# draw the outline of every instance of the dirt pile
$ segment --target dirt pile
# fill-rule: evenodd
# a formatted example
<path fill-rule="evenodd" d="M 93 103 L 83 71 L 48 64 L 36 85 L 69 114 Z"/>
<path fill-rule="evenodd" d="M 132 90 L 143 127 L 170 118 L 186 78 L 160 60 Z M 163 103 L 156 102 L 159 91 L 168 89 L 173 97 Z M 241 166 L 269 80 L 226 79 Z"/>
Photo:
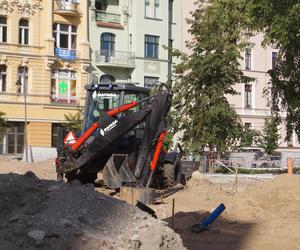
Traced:
<path fill-rule="evenodd" d="M 82 185 L 76 181 L 69 184 L 39 179 L 32 172 L 28 172 L 24 175 L 10 174 L 0 174 L 0 243 L 1 249 L 56 249 L 162 249 L 184 249 L 180 237 L 167 227 L 164 222 L 154 219 L 147 214 L 127 204 L 95 191 L 93 185 Z"/>
<path fill-rule="evenodd" d="M 262 249 L 266 250 L 299 249 L 300 243 L 300 198 L 299 194 L 300 186 L 300 176 L 294 176 L 280 175 L 271 180 L 260 182 L 253 181 L 253 183 L 239 193 L 225 191 L 218 185 L 213 184 L 203 175 L 196 173 L 189 182 L 186 189 L 175 194 L 164 200 L 167 213 L 165 221 L 171 222 L 172 199 L 175 199 L 175 232 L 180 234 L 184 244 L 187 248 L 193 250 L 205 248 L 213 250 L 217 249 L 252 250 Z M 220 204 L 224 202 L 226 209 L 223 214 L 211 225 L 209 230 L 200 234 L 195 234 L 191 233 L 191 226 L 199 222 L 209 214 L 207 213 Z M 160 218 L 165 218 L 160 214 Z"/>
<path fill-rule="evenodd" d="M 270 219 L 287 218 L 291 219 L 295 218 L 300 219 L 300 198 L 299 194 L 300 186 L 300 176 L 292 176 L 282 175 L 277 177 L 272 181 L 267 182 L 258 184 L 250 188 L 245 192 L 236 197 L 234 200 L 235 205 L 239 204 L 239 210 L 242 210 L 244 215 L 248 214 L 249 218 L 255 218 L 262 219 L 260 218 Z"/>

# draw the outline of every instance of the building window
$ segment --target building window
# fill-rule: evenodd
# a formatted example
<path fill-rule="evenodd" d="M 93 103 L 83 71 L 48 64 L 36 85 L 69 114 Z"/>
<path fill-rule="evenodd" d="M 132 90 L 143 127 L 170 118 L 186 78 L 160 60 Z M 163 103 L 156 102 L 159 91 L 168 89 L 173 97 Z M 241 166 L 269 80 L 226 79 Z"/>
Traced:
<path fill-rule="evenodd" d="M 26 45 L 30 44 L 29 43 L 29 21 L 26 19 L 21 19 L 19 22 L 19 44 Z"/>
<path fill-rule="evenodd" d="M 100 83 L 110 83 L 115 82 L 115 78 L 111 75 L 105 74 L 106 75 L 102 75 L 100 78 Z"/>
<path fill-rule="evenodd" d="M 7 19 L 4 17 L 0 17 L 0 42 L 7 42 Z"/>
<path fill-rule="evenodd" d="M 19 88 L 18 89 L 18 93 L 27 93 L 28 91 L 28 69 L 29 68 L 25 67 L 22 66 L 18 68 L 18 84 Z"/>
<path fill-rule="evenodd" d="M 23 153 L 24 143 L 24 125 L 26 125 L 22 122 L 9 122 L 9 128 L 3 135 L 3 136 L 0 147 L 0 154 L 21 154 Z"/>
<path fill-rule="evenodd" d="M 115 52 L 115 35 L 111 33 L 103 33 L 101 36 L 101 55 L 110 56 L 114 56 Z"/>
<path fill-rule="evenodd" d="M 252 106 L 252 86 L 247 84 L 246 83 L 244 92 L 245 98 L 245 108 L 251 108 Z"/>
<path fill-rule="evenodd" d="M 160 18 L 160 0 L 154 0 L 154 18 Z"/>
<path fill-rule="evenodd" d="M 246 122 L 244 127 L 245 127 L 246 130 L 250 130 L 252 127 L 252 123 Z"/>
<path fill-rule="evenodd" d="M 150 7 L 150 0 L 145 0 L 145 7 L 144 16 L 146 17 L 150 17 L 150 12 L 151 14 Z"/>
<path fill-rule="evenodd" d="M 159 49 L 159 37 L 157 36 L 145 35 L 145 58 L 151 58 L 158 59 Z"/>
<path fill-rule="evenodd" d="M 77 103 L 76 92 L 76 74 L 74 71 L 64 70 L 55 70 L 52 72 L 51 89 L 51 99 L 53 102 L 64 103 Z"/>
<path fill-rule="evenodd" d="M 155 77 L 145 76 L 144 79 L 144 85 L 146 88 L 150 88 L 154 87 L 158 85 L 159 77 Z"/>
<path fill-rule="evenodd" d="M 276 52 L 272 52 L 272 68 L 273 70 L 277 67 L 278 63 L 278 53 Z"/>
<path fill-rule="evenodd" d="M 4 65 L 0 65 L 0 92 L 5 92 L 6 90 L 7 74 L 7 67 Z"/>
<path fill-rule="evenodd" d="M 71 50 L 76 50 L 77 44 L 77 30 L 76 26 L 72 25 L 63 24 L 55 23 L 53 29 L 53 35 L 55 39 L 55 47 L 57 48 L 61 48 Z"/>
<path fill-rule="evenodd" d="M 52 123 L 52 131 L 51 136 L 52 134 L 51 139 L 51 146 L 56 148 L 59 145 L 58 140 L 59 132 L 58 132 L 61 127 L 61 125 L 57 123 Z"/>
<path fill-rule="evenodd" d="M 106 11 L 107 7 L 107 0 L 96 0 L 95 3 L 95 8 L 98 10 L 102 11 Z"/>
<path fill-rule="evenodd" d="M 251 53 L 252 55 L 251 51 L 252 53 L 251 49 L 246 49 L 245 52 L 245 59 L 244 57 L 245 63 L 245 70 L 251 70 Z"/>

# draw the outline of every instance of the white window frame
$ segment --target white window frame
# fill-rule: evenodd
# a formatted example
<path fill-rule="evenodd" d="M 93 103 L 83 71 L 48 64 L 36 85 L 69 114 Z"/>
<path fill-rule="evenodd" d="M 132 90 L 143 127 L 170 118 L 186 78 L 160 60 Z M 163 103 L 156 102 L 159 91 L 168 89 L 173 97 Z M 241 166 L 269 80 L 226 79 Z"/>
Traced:
<path fill-rule="evenodd" d="M 54 38 L 56 39 L 56 46 L 57 48 L 61 48 L 60 43 L 60 34 L 67 35 L 68 35 L 68 48 L 64 48 L 62 49 L 74 50 L 76 51 L 77 47 L 77 41 L 76 42 L 76 48 L 74 49 L 72 47 L 72 36 L 75 35 L 77 40 L 77 31 L 77 27 L 73 25 L 71 24 L 69 24 L 55 23 L 56 26 L 54 31 L 53 32 L 55 36 Z M 61 25 L 65 25 L 68 26 L 68 31 L 62 31 L 61 29 Z M 72 26 L 74 26 L 76 28 L 76 32 L 73 32 L 72 30 Z"/>
<path fill-rule="evenodd" d="M 5 18 L 6 22 L 6 24 L 4 24 L 0 23 L 0 42 L 2 43 L 6 42 L 5 43 L 8 41 L 4 41 L 3 40 L 3 31 L 4 33 L 3 28 L 6 27 L 6 40 L 7 40 L 7 18 L 2 16 L 0 17 Z"/>
<path fill-rule="evenodd" d="M 27 19 L 20 19 L 19 22 L 20 24 L 21 20 L 25 20 L 28 21 L 28 26 L 23 26 L 19 25 L 19 30 L 21 30 L 21 34 L 20 41 L 19 41 L 21 45 L 28 45 L 30 43 L 29 30 L 29 20 Z M 25 43 L 25 34 L 26 30 L 28 33 L 28 43 Z"/>
<path fill-rule="evenodd" d="M 243 89 L 244 95 L 244 109 L 252 109 L 253 107 L 253 84 L 251 84 L 247 83 L 249 84 L 244 84 L 244 91 Z M 251 97 L 250 103 L 250 107 L 247 107 L 246 104 L 247 97 L 246 92 L 246 86 L 250 86 L 251 89 L 250 94 L 250 99 Z"/>
<path fill-rule="evenodd" d="M 149 0 L 144 0 L 144 16 L 147 18 L 151 17 L 151 1 Z"/>
<path fill-rule="evenodd" d="M 5 71 L 0 71 L 0 92 L 5 92 L 7 91 L 7 66 L 5 65 L 0 65 L 5 67 Z M 5 75 L 6 77 L 5 76 L 6 81 L 5 79 L 6 85 L 5 90 L 3 90 L 3 75 Z"/>
<path fill-rule="evenodd" d="M 75 71 L 67 70 L 55 70 L 52 72 L 52 76 L 51 79 L 55 79 L 55 82 L 56 92 L 55 96 L 51 96 L 59 100 L 67 100 L 68 104 L 69 103 L 74 99 L 75 101 L 77 98 L 77 74 Z M 66 80 L 68 85 L 67 96 L 60 96 L 59 93 L 59 80 Z M 76 82 L 76 93 L 75 97 L 71 96 L 71 80 L 75 80 Z M 60 73 L 67 73 L 67 77 L 63 77 Z"/>
<path fill-rule="evenodd" d="M 253 55 L 253 50 L 251 48 L 247 48 L 244 53 L 244 67 L 245 65 L 244 69 L 247 70 L 252 70 L 253 66 L 252 68 L 253 64 L 252 66 L 253 59 L 252 61 L 253 57 L 252 59 Z M 250 56 L 249 58 L 250 62 L 248 66 L 247 60 L 248 58 L 247 54 L 248 56 L 248 52 L 250 52 Z M 249 66 L 249 68 L 246 67 Z"/>
<path fill-rule="evenodd" d="M 27 94 L 28 92 L 29 75 L 29 71 L 28 67 L 24 66 L 20 66 L 18 69 L 18 79 L 19 79 L 21 84 L 20 89 L 20 93 L 25 93 L 25 90 Z M 20 69 L 24 69 L 25 71 L 25 75 L 24 72 L 21 72 Z"/>
<path fill-rule="evenodd" d="M 153 16 L 155 19 L 159 19 L 160 17 L 160 1 L 158 0 L 154 0 L 153 5 Z"/>

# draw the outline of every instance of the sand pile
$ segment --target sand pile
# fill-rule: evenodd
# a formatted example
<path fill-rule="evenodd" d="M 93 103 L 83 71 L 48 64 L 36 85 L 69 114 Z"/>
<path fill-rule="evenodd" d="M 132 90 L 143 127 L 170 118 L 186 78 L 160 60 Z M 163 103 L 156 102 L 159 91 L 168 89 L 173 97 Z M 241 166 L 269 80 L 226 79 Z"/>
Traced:
<path fill-rule="evenodd" d="M 300 176 L 294 176 L 280 175 L 273 180 L 269 180 L 264 182 L 255 182 L 241 192 L 236 194 L 233 192 L 226 192 L 220 188 L 220 186 L 212 183 L 203 175 L 196 173 L 188 183 L 187 188 L 165 199 L 166 221 L 171 222 L 172 199 L 175 199 L 175 232 L 180 234 L 184 244 L 187 248 L 192 250 L 201 249 L 216 250 L 214 249 L 253 250 L 261 249 L 268 250 L 295 249 L 299 249 L 300 243 Z M 200 234 L 192 234 L 190 229 L 193 224 L 198 223 L 214 208 L 221 203 L 225 203 L 226 209 L 223 214 L 211 225 L 209 230 Z"/>
<path fill-rule="evenodd" d="M 184 249 L 180 237 L 176 234 L 162 222 L 154 219 L 147 214 L 127 204 L 95 191 L 93 185 L 82 185 L 76 181 L 69 184 L 38 179 L 32 172 L 28 172 L 24 175 L 10 174 L 0 174 L 0 248 L 8 250 L 23 249 L 95 249 Z"/>
<path fill-rule="evenodd" d="M 247 192 L 241 194 L 234 199 L 235 206 L 239 205 L 239 210 L 242 210 L 242 214 L 248 214 L 256 218 L 267 218 L 271 219 L 278 218 L 284 218 L 289 217 L 290 219 L 295 218 L 300 219 L 300 198 L 299 194 L 300 186 L 300 176 L 292 176 L 282 175 L 277 177 L 272 181 L 258 184 L 248 189 Z"/>

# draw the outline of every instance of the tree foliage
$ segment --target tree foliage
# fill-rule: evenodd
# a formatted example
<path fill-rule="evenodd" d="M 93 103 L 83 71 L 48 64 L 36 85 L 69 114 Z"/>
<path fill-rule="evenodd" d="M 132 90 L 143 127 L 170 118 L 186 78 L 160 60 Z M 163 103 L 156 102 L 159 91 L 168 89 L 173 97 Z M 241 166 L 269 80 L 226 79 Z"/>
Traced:
<path fill-rule="evenodd" d="M 300 2 L 297 0 L 287 0 L 283 1 L 273 0 L 253 0 L 252 10 L 253 22 L 252 28 L 263 31 L 265 35 L 264 43 L 275 46 L 279 50 L 279 54 L 277 66 L 275 69 L 268 71 L 271 77 L 273 102 L 272 109 L 277 112 L 283 107 L 287 112 L 286 125 L 288 141 L 291 137 L 294 130 L 300 140 L 300 38 Z"/>
<path fill-rule="evenodd" d="M 269 155 L 273 154 L 278 147 L 279 146 L 279 142 L 280 136 L 278 126 L 278 118 L 274 117 L 275 116 L 272 116 L 265 118 L 265 122 L 262 133 L 259 146 L 263 149 L 264 149 L 264 152 Z"/>
<path fill-rule="evenodd" d="M 247 2 L 242 0 L 212 0 L 207 4 L 202 0 L 198 2 L 198 9 L 192 14 L 192 18 L 187 21 L 191 26 L 190 32 L 194 39 L 186 44 L 189 49 L 193 52 L 189 55 L 183 54 L 177 51 L 175 54 L 181 59 L 181 63 L 175 67 L 175 72 L 178 77 L 173 88 L 174 94 L 173 109 L 174 125 L 175 132 L 182 131 L 182 140 L 185 147 L 191 152 L 199 153 L 207 146 L 210 151 L 215 150 L 223 152 L 236 145 L 240 142 L 243 136 L 243 127 L 238 115 L 228 102 L 226 96 L 237 94 L 232 85 L 237 83 L 250 81 L 251 79 L 243 75 L 240 67 L 241 51 L 248 45 L 244 42 L 245 31 L 251 23 L 250 16 Z"/>
<path fill-rule="evenodd" d="M 0 138 L 1 138 L 6 130 L 9 126 L 8 127 L 8 122 L 2 117 L 5 116 L 5 113 L 0 111 Z"/>
<path fill-rule="evenodd" d="M 63 123 L 62 126 L 68 131 L 74 131 L 72 132 L 80 131 L 82 127 L 82 120 L 83 122 L 82 113 L 82 109 L 80 108 L 78 108 L 76 113 L 74 114 L 68 113 L 70 114 L 65 114 L 65 117 L 66 123 Z"/>

